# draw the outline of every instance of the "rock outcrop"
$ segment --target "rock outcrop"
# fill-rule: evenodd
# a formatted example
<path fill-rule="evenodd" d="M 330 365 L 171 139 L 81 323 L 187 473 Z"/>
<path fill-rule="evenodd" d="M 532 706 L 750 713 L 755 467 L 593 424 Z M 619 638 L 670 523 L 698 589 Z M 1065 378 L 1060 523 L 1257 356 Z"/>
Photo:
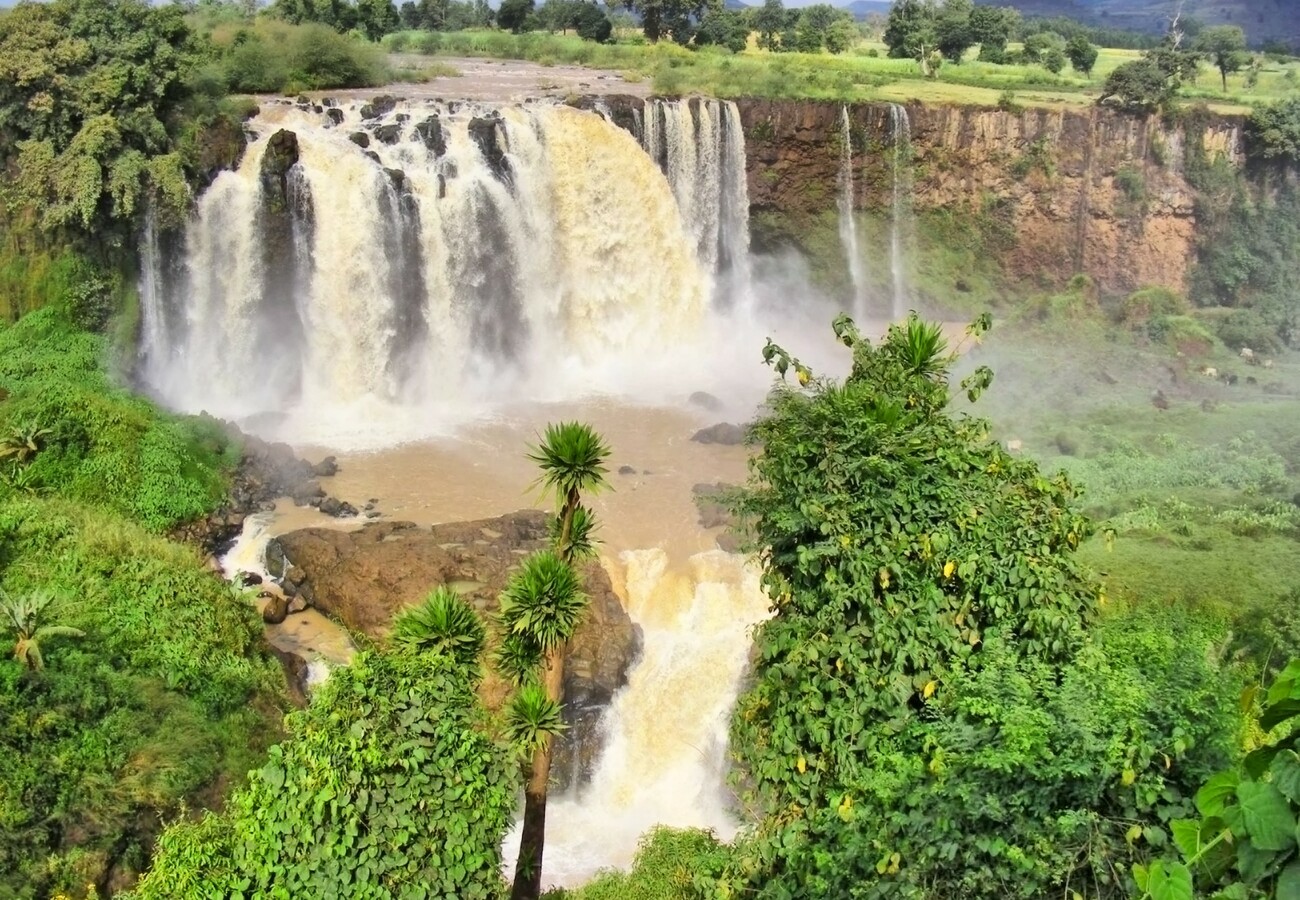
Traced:
<path fill-rule="evenodd" d="M 547 514 L 531 509 L 492 519 L 436 525 L 431 530 L 406 522 L 372 523 L 352 532 L 315 528 L 289 532 L 269 542 L 266 569 L 283 582 L 286 593 L 303 597 L 317 609 L 375 640 L 384 639 L 397 612 L 422 600 L 438 584 L 458 590 L 489 623 L 499 607 L 499 595 L 513 569 L 528 554 L 547 545 Z M 594 563 L 584 572 L 591 601 L 586 619 L 572 641 L 565 675 L 566 719 L 571 726 L 557 746 L 556 777 L 562 784 L 588 777 L 601 743 L 598 727 L 600 715 L 626 681 L 628 671 L 640 649 L 640 634 L 623 608 L 603 568 Z M 481 692 L 490 709 L 500 707 L 508 688 L 489 668 Z"/>

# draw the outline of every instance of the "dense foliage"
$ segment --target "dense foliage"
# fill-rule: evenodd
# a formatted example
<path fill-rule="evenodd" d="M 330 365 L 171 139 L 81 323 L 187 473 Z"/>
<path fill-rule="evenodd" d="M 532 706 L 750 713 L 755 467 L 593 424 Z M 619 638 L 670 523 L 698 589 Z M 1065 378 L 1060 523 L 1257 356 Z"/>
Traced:
<path fill-rule="evenodd" d="M 496 898 L 500 887 L 500 844 L 514 807 L 513 773 L 506 749 L 483 732 L 482 712 L 475 694 L 476 673 L 442 652 L 362 652 L 347 668 L 335 671 L 307 708 L 286 718 L 287 740 L 271 749 L 267 764 L 252 773 L 248 787 L 234 795 L 226 812 L 170 827 L 160 841 L 154 867 L 133 895 L 141 900 L 179 897 L 230 898 L 251 896 L 345 898 Z"/>
<path fill-rule="evenodd" d="M 1279 900 L 1300 895 L 1300 733 L 1295 726 L 1300 723 L 1300 659 L 1293 660 L 1268 689 L 1258 724 L 1262 732 L 1276 736 L 1245 757 L 1237 768 L 1226 770 L 1209 779 L 1194 798 L 1200 818 L 1179 820 L 1172 824 L 1173 841 L 1181 857 L 1181 861 L 1158 861 L 1134 868 L 1143 900 L 1192 900 L 1196 886 L 1220 898 L 1275 897 Z"/>
<path fill-rule="evenodd" d="M 778 613 L 756 633 L 760 655 L 754 684 L 739 703 L 733 736 L 736 749 L 766 809 L 793 811 L 826 806 L 857 780 L 866 761 L 933 703 L 943 675 L 997 634 L 1013 639 L 1021 652 L 1045 660 L 1065 660 L 1076 650 L 1098 599 L 1099 589 L 1070 557 L 1090 526 L 1074 509 L 1075 487 L 1063 476 L 1047 478 L 1030 462 L 1012 457 L 988 438 L 988 423 L 948 413 L 947 357 L 937 329 L 911 318 L 874 347 L 842 320 L 838 327 L 854 350 L 853 373 L 841 384 L 800 376 L 808 391 L 779 387 L 753 433 L 765 450 L 753 463 L 753 483 L 738 509 L 752 521 L 764 564 L 764 583 Z"/>
<path fill-rule="evenodd" d="M 939 333 L 912 318 L 873 348 L 842 319 L 836 330 L 854 350 L 854 368 L 843 384 L 817 378 L 773 345 L 766 354 L 783 371 L 794 370 L 803 389 L 779 387 L 753 434 L 764 445 L 738 509 L 749 517 L 777 615 L 758 630 L 754 679 L 733 718 L 733 744 L 749 799 L 764 821 L 724 864 L 723 885 L 764 897 L 956 897 L 1080 895 L 1121 897 L 1134 887 L 1129 870 L 1169 842 L 1169 822 L 1188 813 L 1196 784 L 1231 759 L 1237 729 L 1236 676 L 1221 662 L 1227 630 L 1214 619 L 1158 609 L 1111 613 L 1091 632 L 1086 627 L 1106 598 L 1072 555 L 1091 531 L 1068 478 L 1048 478 L 987 440 L 988 423 L 949 412 L 948 364 Z M 976 396 L 992 374 L 978 368 L 962 387 Z"/>
<path fill-rule="evenodd" d="M 0 330 L 0 386 L 9 396 L 0 405 L 0 443 L 32 443 L 30 451 L 0 459 L 0 496 L 55 494 L 112 510 L 157 532 L 207 513 L 219 503 L 225 492 L 224 472 L 239 452 L 214 420 L 175 417 L 164 413 L 145 400 L 113 386 L 101 367 L 107 355 L 105 338 L 74 328 L 61 309 L 51 307 L 29 314 L 18 323 Z"/>
<path fill-rule="evenodd" d="M 21 3 L 0 21 L 0 154 L 18 170 L 7 188 L 11 201 L 39 210 L 41 224 L 48 229 L 71 227 L 95 231 L 115 220 L 129 220 L 149 197 L 174 210 L 185 209 L 189 196 L 177 143 L 182 108 L 187 96 L 186 80 L 199 58 L 199 49 L 178 5 L 155 7 L 141 0 L 55 0 L 49 4 Z"/>
<path fill-rule="evenodd" d="M 260 623 L 251 604 L 208 573 L 192 551 L 150 535 L 117 517 L 60 500 L 13 498 L 0 501 L 0 586 L 10 599 L 45 596 L 39 624 L 77 629 L 83 636 L 41 639 L 44 666 L 38 672 L 13 659 L 0 634 L 0 806 L 0 898 L 37 898 L 59 888 L 81 897 L 87 883 L 103 884 L 112 872 L 119 878 L 144 868 L 160 814 L 172 815 L 183 801 L 194 802 L 219 779 L 238 779 L 275 729 L 278 667 L 262 657 Z"/>

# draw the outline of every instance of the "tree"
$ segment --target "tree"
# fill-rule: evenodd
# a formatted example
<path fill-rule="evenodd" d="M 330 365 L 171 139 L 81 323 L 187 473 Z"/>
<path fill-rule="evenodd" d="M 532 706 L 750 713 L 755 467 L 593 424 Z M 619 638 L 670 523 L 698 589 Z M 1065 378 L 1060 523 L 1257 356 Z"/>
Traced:
<path fill-rule="evenodd" d="M 742 52 L 748 44 L 749 27 L 746 23 L 744 15 L 738 11 L 722 9 L 711 9 L 705 15 L 695 33 L 694 41 L 697 46 L 714 45 L 726 47 L 735 53 Z"/>
<path fill-rule="evenodd" d="M 835 23 L 851 16 L 847 12 L 823 3 L 809 6 L 800 11 L 796 31 L 796 41 L 799 52 L 816 53 L 823 49 L 828 34 Z"/>
<path fill-rule="evenodd" d="M 920 0 L 899 0 L 891 9 L 883 39 L 889 49 L 889 57 L 915 59 L 924 62 L 937 43 L 935 7 L 933 3 Z"/>
<path fill-rule="evenodd" d="M 836 19 L 828 30 L 825 36 L 826 49 L 833 54 L 840 54 L 846 52 L 859 42 L 861 35 L 855 22 L 850 16 L 844 16 Z"/>
<path fill-rule="evenodd" d="M 1099 54 L 1098 49 L 1089 42 L 1087 38 L 1081 35 L 1077 35 L 1068 41 L 1065 49 L 1065 53 L 1075 71 L 1086 76 L 1090 76 Z"/>
<path fill-rule="evenodd" d="M 764 0 L 763 4 L 754 14 L 754 26 L 758 33 L 758 47 L 771 51 L 776 51 L 779 47 L 781 33 L 785 30 L 786 16 L 782 0 Z"/>
<path fill-rule="evenodd" d="M 1256 107 L 1247 123 L 1247 134 L 1250 140 L 1251 152 L 1266 159 L 1281 159 L 1300 164 L 1300 98 L 1292 97 L 1270 105 Z"/>
<path fill-rule="evenodd" d="M 390 639 L 394 645 L 416 652 L 442 653 L 460 668 L 477 667 L 486 639 L 486 633 L 476 614 L 454 590 L 441 585 L 429 595 L 424 602 L 401 612 L 394 621 Z"/>
<path fill-rule="evenodd" d="M 6 191 L 10 204 L 31 210 L 45 229 L 73 228 L 87 235 L 129 234 L 145 197 L 154 196 L 163 215 L 178 217 L 188 208 L 189 192 L 178 134 L 189 95 L 187 79 L 202 58 L 199 43 L 184 21 L 182 8 L 173 5 L 154 7 L 140 0 L 57 0 L 51 3 L 21 3 L 0 20 L 0 160 L 16 169 Z"/>
<path fill-rule="evenodd" d="M 970 27 L 970 18 L 974 8 L 972 0 L 946 0 L 938 13 L 936 21 L 936 46 L 946 60 L 956 63 L 960 63 L 967 50 L 976 42 Z"/>
<path fill-rule="evenodd" d="M 500 28 L 516 34 L 521 33 L 528 18 L 535 8 L 534 0 L 503 0 L 497 12 L 497 23 Z"/>
<path fill-rule="evenodd" d="M 578 2 L 574 20 L 574 27 L 581 38 L 599 43 L 603 43 L 609 40 L 613 29 L 613 25 L 608 15 L 594 3 L 584 2 Z"/>
<path fill-rule="evenodd" d="M 370 41 L 378 41 L 385 35 L 398 29 L 401 24 L 400 15 L 391 0 L 356 0 L 356 27 L 360 28 Z"/>
<path fill-rule="evenodd" d="M 1240 27 L 1229 25 L 1209 26 L 1199 33 L 1193 44 L 1194 49 L 1206 55 L 1220 72 L 1223 90 L 1227 90 L 1227 75 L 1238 71 L 1248 64 L 1250 58 L 1246 50 L 1246 40 L 1244 32 Z"/>
<path fill-rule="evenodd" d="M 853 350 L 853 369 L 843 384 L 821 378 L 770 342 L 763 355 L 782 375 L 793 369 L 802 388 L 777 386 L 752 434 L 762 450 L 752 463 L 749 487 L 735 503 L 763 563 L 763 583 L 777 615 L 759 627 L 753 686 L 741 700 L 733 718 L 733 744 L 767 809 L 810 809 L 834 802 L 876 752 L 887 752 L 891 734 L 923 713 L 946 670 L 975 653 L 994 634 L 1017 635 L 1019 652 L 1030 658 L 1061 661 L 1075 651 L 1098 604 L 1099 589 L 1072 555 L 1092 528 L 1077 508 L 1077 492 L 1066 476 L 1045 477 L 1032 462 L 1012 457 L 988 437 L 988 423 L 948 413 L 950 356 L 940 329 L 912 316 L 873 347 L 845 316 L 836 321 L 836 333 Z M 980 368 L 961 387 L 974 398 L 991 382 L 992 372 Z"/>
<path fill-rule="evenodd" d="M 1022 53 L 1023 62 L 1027 64 L 1044 62 L 1044 54 L 1051 50 L 1064 51 L 1066 45 L 1065 38 L 1053 31 L 1041 31 L 1027 37 L 1024 43 Z"/>
<path fill-rule="evenodd" d="M 641 16 L 643 33 L 650 41 L 656 41 L 666 35 L 683 45 L 689 42 L 694 33 L 692 19 L 700 19 L 708 8 L 721 8 L 721 0 L 623 0 L 624 5 Z"/>
<path fill-rule="evenodd" d="M 1122 106 L 1136 110 L 1150 110 L 1160 107 L 1172 97 L 1175 90 L 1163 70 L 1151 59 L 1144 58 L 1122 64 L 1107 76 L 1098 104 L 1113 100 Z"/>
<path fill-rule="evenodd" d="M 530 756 L 521 841 L 511 900 L 536 900 L 540 896 L 552 743 L 558 725 L 568 641 L 580 623 L 588 602 L 573 564 L 593 555 L 594 515 L 582 504 L 582 495 L 604 488 L 609 448 L 591 427 L 574 421 L 548 426 L 542 441 L 530 450 L 529 457 L 542 471 L 537 483 L 556 497 L 558 512 L 551 526 L 554 549 L 528 558 L 503 591 L 500 615 L 505 636 L 498 654 L 498 668 L 520 688 L 510 710 L 511 732 L 529 748 Z"/>
<path fill-rule="evenodd" d="M 1063 71 L 1067 61 L 1065 53 L 1060 49 L 1053 47 L 1043 53 L 1041 59 L 1042 64 L 1047 70 L 1053 74 L 1058 74 Z"/>
<path fill-rule="evenodd" d="M 1005 53 L 1006 46 L 1020 21 L 1020 13 L 1015 8 L 978 5 L 971 10 L 968 19 L 969 38 L 981 47 L 981 58 L 985 58 L 986 54 Z"/>
<path fill-rule="evenodd" d="M 73 627 L 40 623 L 54 602 L 54 595 L 47 593 L 34 593 L 16 596 L 0 590 L 0 621 L 16 633 L 14 655 L 16 660 L 31 670 L 41 670 L 45 665 L 40 642 L 56 637 L 80 638 L 85 636 L 83 631 Z"/>

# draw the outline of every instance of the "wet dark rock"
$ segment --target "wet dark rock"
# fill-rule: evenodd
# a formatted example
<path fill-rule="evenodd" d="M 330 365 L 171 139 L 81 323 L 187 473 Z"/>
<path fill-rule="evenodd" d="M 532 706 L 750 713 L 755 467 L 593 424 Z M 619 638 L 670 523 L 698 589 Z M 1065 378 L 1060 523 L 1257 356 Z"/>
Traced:
<path fill-rule="evenodd" d="M 285 597 L 277 596 L 273 596 L 267 600 L 266 604 L 263 608 L 262 617 L 265 623 L 270 624 L 281 624 L 287 616 L 289 604 Z"/>
<path fill-rule="evenodd" d="M 370 147 L 370 138 L 368 134 L 358 131 L 350 134 L 349 139 L 355 144 L 363 149 Z"/>
<path fill-rule="evenodd" d="M 320 501 L 319 508 L 321 512 L 327 515 L 338 518 L 343 518 L 356 517 L 359 511 L 351 504 L 333 497 L 327 496 Z"/>
<path fill-rule="evenodd" d="M 418 137 L 435 156 L 440 157 L 446 153 L 446 138 L 438 115 L 432 115 L 415 126 L 414 130 Z"/>
<path fill-rule="evenodd" d="M 624 465 L 619 467 L 618 474 L 623 475 L 631 475 L 636 474 L 636 470 L 633 466 Z"/>
<path fill-rule="evenodd" d="M 382 166 L 382 161 L 378 154 L 372 150 L 363 150 L 363 155 L 370 159 L 375 163 Z"/>
<path fill-rule="evenodd" d="M 315 114 L 319 115 L 324 113 L 324 108 L 319 104 L 315 104 L 312 108 Z"/>
<path fill-rule="evenodd" d="M 313 479 L 301 481 L 294 486 L 290 496 L 296 506 L 318 505 L 325 496 L 325 492 L 319 483 Z"/>
<path fill-rule="evenodd" d="M 730 510 L 723 501 L 724 493 L 735 486 L 719 482 L 714 484 L 700 483 L 693 486 L 692 492 L 699 514 L 699 525 L 704 528 L 724 527 L 730 525 L 733 520 Z"/>
<path fill-rule="evenodd" d="M 297 163 L 300 155 L 297 136 L 294 132 L 282 129 L 273 134 L 268 140 L 266 149 L 262 158 L 259 175 L 262 187 L 264 201 L 273 209 L 283 209 L 287 207 L 287 190 L 286 177 L 291 167 Z"/>
<path fill-rule="evenodd" d="M 696 391 L 690 395 L 688 402 L 693 405 L 712 412 L 716 412 L 722 409 L 722 402 L 715 396 L 709 393 L 701 391 Z"/>
<path fill-rule="evenodd" d="M 337 106 L 337 102 L 334 98 L 330 97 L 323 97 L 320 104 L 327 108 L 332 108 Z"/>
<path fill-rule="evenodd" d="M 385 167 L 384 171 L 396 189 L 400 192 L 404 191 L 407 186 L 406 175 L 402 170 Z"/>
<path fill-rule="evenodd" d="M 400 123 L 404 123 L 410 121 L 410 115 L 406 113 L 399 113 L 394 116 L 396 122 Z"/>
<path fill-rule="evenodd" d="M 379 95 L 361 107 L 360 114 L 363 119 L 371 119 L 378 118 L 392 111 L 397 105 L 397 98 L 390 95 Z"/>
<path fill-rule="evenodd" d="M 223 115 L 216 117 L 209 123 L 198 130 L 195 135 L 195 151 L 194 170 L 196 174 L 197 187 L 200 191 L 208 187 L 220 172 L 237 168 L 247 148 L 248 137 L 241 122 L 233 116 Z"/>
<path fill-rule="evenodd" d="M 508 180 L 511 175 L 509 163 L 502 148 L 499 131 L 502 121 L 498 116 L 476 117 L 470 120 L 468 127 L 469 135 L 478 146 L 487 164 L 497 178 L 502 181 Z"/>
<path fill-rule="evenodd" d="M 424 599 L 433 585 L 453 585 L 486 621 L 498 611 L 500 591 L 526 554 L 548 546 L 548 514 L 530 509 L 492 519 L 436 525 L 426 529 L 407 522 L 371 522 L 352 532 L 320 527 L 281 534 L 267 545 L 267 571 L 282 570 L 286 590 L 309 599 L 315 608 L 375 640 L 384 640 L 397 612 Z M 613 695 L 626 683 L 627 674 L 640 650 L 640 632 L 625 612 L 603 568 L 594 562 L 584 569 L 585 584 L 591 600 L 586 618 L 571 642 L 565 677 L 565 716 L 572 726 L 559 741 L 554 771 L 561 786 L 586 779 L 602 740 L 597 724 Z M 489 708 L 499 709 L 510 688 L 490 670 L 480 691 Z"/>
<path fill-rule="evenodd" d="M 382 143 L 386 145 L 393 145 L 397 143 L 401 135 L 401 125 L 394 123 L 389 123 L 378 126 L 374 131 L 375 138 Z"/>
<path fill-rule="evenodd" d="M 371 510 L 364 513 L 366 519 L 375 519 L 381 517 L 382 513 L 378 511 Z"/>
<path fill-rule="evenodd" d="M 267 646 L 280 662 L 284 671 L 286 684 L 291 702 L 297 707 L 302 708 L 306 706 L 308 701 L 307 692 L 307 685 L 309 674 L 308 664 L 304 658 L 296 653 L 280 649 L 268 642 Z"/>
<path fill-rule="evenodd" d="M 300 106 L 312 106 L 312 101 L 307 96 L 300 94 L 295 99 L 295 103 Z"/>
<path fill-rule="evenodd" d="M 243 586 L 256 586 L 263 584 L 263 579 L 260 574 L 252 572 L 242 571 L 237 574 L 235 582 Z"/>
<path fill-rule="evenodd" d="M 292 615 L 303 612 L 310 607 L 305 597 L 301 596 L 296 596 L 288 603 L 288 614 Z"/>
<path fill-rule="evenodd" d="M 442 173 L 437 176 L 438 192 L 438 199 L 443 199 L 446 195 L 446 179 Z"/>
<path fill-rule="evenodd" d="M 339 125 L 343 123 L 345 117 L 343 111 L 337 108 L 328 108 L 325 113 L 329 121 L 333 125 Z"/>
<path fill-rule="evenodd" d="M 697 431 L 692 437 L 692 441 L 705 444 L 736 445 L 744 443 L 746 435 L 746 427 L 730 423 L 719 423 Z"/>
<path fill-rule="evenodd" d="M 316 477 L 333 477 L 339 470 L 337 463 L 336 457 L 331 455 L 326 457 L 314 466 L 312 468 L 312 475 Z"/>

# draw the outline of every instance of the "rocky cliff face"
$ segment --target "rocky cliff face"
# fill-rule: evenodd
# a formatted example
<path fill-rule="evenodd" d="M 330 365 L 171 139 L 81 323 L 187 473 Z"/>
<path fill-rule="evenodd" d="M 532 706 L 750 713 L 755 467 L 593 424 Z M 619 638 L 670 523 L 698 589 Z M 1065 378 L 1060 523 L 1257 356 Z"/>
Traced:
<path fill-rule="evenodd" d="M 422 601 L 435 586 L 446 585 L 457 591 L 490 623 L 499 607 L 499 596 L 510 574 L 524 556 L 548 545 L 547 516 L 542 511 L 526 510 L 493 519 L 435 525 L 431 530 L 406 522 L 371 523 L 354 532 L 314 527 L 284 534 L 267 545 L 267 570 L 281 581 L 287 594 L 304 598 L 310 605 L 344 623 L 351 630 L 382 641 L 398 611 Z M 626 683 L 627 674 L 640 648 L 640 634 L 621 604 L 604 569 L 593 562 L 584 574 L 590 603 L 586 617 L 571 643 L 565 676 L 565 717 L 570 727 L 557 744 L 555 778 L 564 785 L 587 778 L 601 746 L 599 718 L 617 690 Z M 508 688 L 487 665 L 481 693 L 490 709 L 500 708 Z"/>
<path fill-rule="evenodd" d="M 1007 236 L 999 260 L 1008 276 L 1056 285 L 1080 271 L 1091 276 L 1105 292 L 1120 293 L 1153 284 L 1184 288 L 1192 253 L 1195 228 L 1193 193 L 1184 176 L 1184 150 L 1188 137 L 1183 127 L 1103 109 L 1031 110 L 1015 113 L 990 108 L 909 105 L 906 109 L 911 135 L 903 156 L 911 182 L 911 204 L 918 215 L 941 211 L 961 219 L 993 223 Z M 835 211 L 842 144 L 842 105 L 834 102 L 739 100 L 746 135 L 751 211 L 799 223 Z M 889 104 L 860 104 L 849 107 L 856 210 L 888 216 L 892 201 L 894 140 Z M 1202 136 L 1207 150 L 1238 166 L 1242 161 L 1242 121 L 1220 117 L 1207 126 Z M 787 233 L 798 243 L 798 223 Z M 758 242 L 774 238 L 759 230 Z"/>

